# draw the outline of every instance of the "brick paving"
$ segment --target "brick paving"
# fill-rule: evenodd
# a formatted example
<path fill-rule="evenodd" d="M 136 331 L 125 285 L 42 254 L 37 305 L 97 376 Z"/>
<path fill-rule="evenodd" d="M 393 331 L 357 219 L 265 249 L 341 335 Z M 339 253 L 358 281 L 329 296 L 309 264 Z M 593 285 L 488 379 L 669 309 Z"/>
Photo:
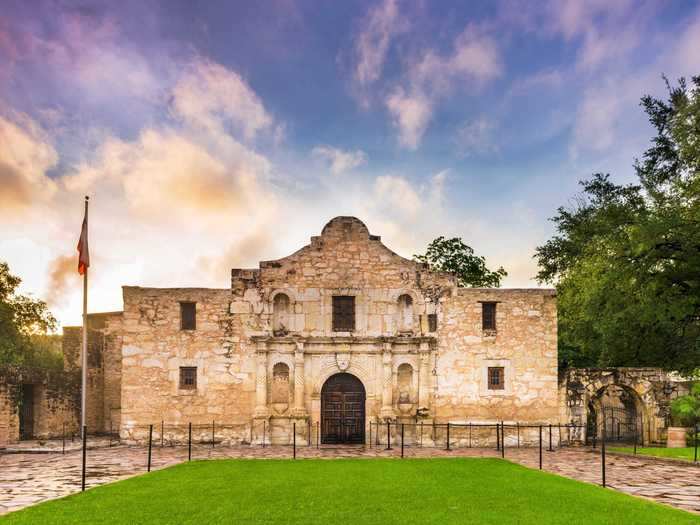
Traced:
<path fill-rule="evenodd" d="M 81 475 L 81 456 L 79 451 L 74 450 L 63 454 L 52 452 L 44 454 L 15 453 L 0 456 L 0 514 L 80 491 Z M 700 467 L 691 464 L 667 463 L 635 457 L 609 455 L 607 461 L 607 483 L 610 488 L 700 514 Z M 147 448 L 120 446 L 88 450 L 87 486 L 91 487 L 145 473 L 147 464 Z M 601 484 L 600 457 L 597 451 L 572 448 L 543 453 L 543 470 L 590 483 Z M 292 447 L 212 447 L 205 445 L 194 445 L 192 451 L 193 459 L 246 458 L 292 458 Z M 400 448 L 387 450 L 359 446 L 355 447 L 297 447 L 297 458 L 400 457 Z M 501 454 L 491 449 L 461 449 L 449 451 L 433 448 L 405 448 L 406 457 L 497 457 Z M 187 447 L 166 447 L 153 447 L 152 469 L 161 469 L 187 460 Z M 538 468 L 538 450 L 532 448 L 506 449 L 506 459 L 533 468 Z"/>

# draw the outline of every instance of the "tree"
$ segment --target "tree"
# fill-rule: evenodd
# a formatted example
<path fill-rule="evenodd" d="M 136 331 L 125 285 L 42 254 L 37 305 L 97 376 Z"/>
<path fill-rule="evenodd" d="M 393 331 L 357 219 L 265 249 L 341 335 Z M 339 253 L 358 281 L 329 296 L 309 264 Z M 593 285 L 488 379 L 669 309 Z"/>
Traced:
<path fill-rule="evenodd" d="M 442 235 L 429 243 L 425 255 L 413 255 L 416 261 L 426 263 L 434 270 L 452 273 L 456 275 L 460 286 L 469 287 L 499 287 L 502 279 L 508 273 L 501 267 L 494 271 L 487 269 L 484 257 L 474 255 L 474 250 L 463 242 L 461 238 L 446 239 Z"/>
<path fill-rule="evenodd" d="M 689 394 L 675 399 L 671 404 L 671 410 L 673 415 L 679 420 L 680 424 L 690 427 L 694 427 L 700 424 L 700 382 L 693 385 Z"/>
<path fill-rule="evenodd" d="M 609 175 L 595 174 L 592 179 L 581 183 L 583 191 L 572 208 L 559 208 L 555 217 L 556 234 L 536 251 L 540 282 L 555 283 L 558 291 L 560 365 L 565 366 L 656 366 L 690 372 L 700 365 L 700 78 L 695 77 L 690 88 L 683 79 L 675 88 L 668 85 L 670 99 L 662 101 L 647 96 L 642 99 L 642 105 L 656 131 L 651 145 L 634 165 L 639 184 L 619 185 L 612 183 Z"/>
<path fill-rule="evenodd" d="M 56 321 L 49 311 L 45 302 L 17 293 L 17 289 L 22 281 L 19 277 L 12 275 L 7 262 L 0 262 L 0 365 L 21 365 L 30 366 L 39 362 L 45 362 L 45 353 L 52 352 L 55 344 L 50 344 L 46 335 L 56 327 Z"/>

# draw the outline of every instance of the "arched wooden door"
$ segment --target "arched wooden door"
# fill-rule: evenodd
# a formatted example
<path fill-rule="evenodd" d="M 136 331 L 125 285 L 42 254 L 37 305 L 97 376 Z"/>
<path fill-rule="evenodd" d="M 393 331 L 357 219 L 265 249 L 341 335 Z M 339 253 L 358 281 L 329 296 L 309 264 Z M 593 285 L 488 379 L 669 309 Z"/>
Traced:
<path fill-rule="evenodd" d="M 366 393 L 361 381 L 356 377 L 347 373 L 339 373 L 330 377 L 323 385 L 321 395 L 321 441 L 325 444 L 363 444 L 365 440 L 365 405 Z"/>

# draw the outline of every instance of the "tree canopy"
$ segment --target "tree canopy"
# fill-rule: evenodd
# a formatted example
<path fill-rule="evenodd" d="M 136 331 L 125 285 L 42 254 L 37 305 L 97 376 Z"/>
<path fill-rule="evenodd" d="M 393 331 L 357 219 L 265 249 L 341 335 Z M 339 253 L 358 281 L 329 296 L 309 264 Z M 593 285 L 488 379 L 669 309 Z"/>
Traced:
<path fill-rule="evenodd" d="M 21 282 L 20 278 L 10 273 L 10 268 L 6 262 L 0 262 L 0 365 L 17 365 L 24 366 L 47 365 L 46 356 L 55 354 L 56 338 L 47 334 L 56 328 L 56 321 L 49 311 L 46 302 L 16 293 Z"/>
<path fill-rule="evenodd" d="M 428 246 L 425 255 L 414 255 L 414 260 L 426 263 L 434 270 L 454 273 L 457 277 L 460 286 L 469 287 L 499 287 L 502 279 L 508 273 L 501 267 L 494 271 L 489 270 L 486 266 L 485 257 L 474 255 L 474 250 L 463 242 L 461 238 L 455 238 L 447 239 L 441 236 L 432 241 Z"/>
<path fill-rule="evenodd" d="M 675 87 L 668 84 L 668 101 L 646 96 L 642 98 L 641 104 L 656 132 L 650 146 L 634 164 L 638 183 L 623 185 L 615 184 L 607 174 L 598 173 L 581 183 L 583 190 L 570 208 L 560 207 L 554 219 L 556 234 L 536 250 L 538 281 L 557 284 L 559 310 L 559 353 L 562 366 L 657 366 L 689 372 L 700 367 L 700 77 L 694 77 L 689 85 L 682 78 Z"/>

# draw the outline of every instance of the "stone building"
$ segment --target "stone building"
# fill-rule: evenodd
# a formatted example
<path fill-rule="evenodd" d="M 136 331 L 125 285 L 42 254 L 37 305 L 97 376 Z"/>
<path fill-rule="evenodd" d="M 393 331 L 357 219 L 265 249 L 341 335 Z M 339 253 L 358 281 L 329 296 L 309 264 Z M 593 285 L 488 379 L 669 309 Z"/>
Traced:
<path fill-rule="evenodd" d="M 142 439 L 147 424 L 219 424 L 224 439 L 233 442 L 261 441 L 266 427 L 265 440 L 287 443 L 294 422 L 299 429 L 318 424 L 323 442 L 365 442 L 370 423 L 389 420 L 433 422 L 556 422 L 558 417 L 556 297 L 551 289 L 483 289 L 458 287 L 453 275 L 430 271 L 424 264 L 406 259 L 392 252 L 355 217 L 336 217 L 309 244 L 286 258 L 261 262 L 258 269 L 232 269 L 230 289 L 123 287 L 124 314 L 111 317 L 108 332 L 121 347 L 121 410 L 112 405 L 111 420 L 119 420 L 120 433 L 125 440 Z"/>

